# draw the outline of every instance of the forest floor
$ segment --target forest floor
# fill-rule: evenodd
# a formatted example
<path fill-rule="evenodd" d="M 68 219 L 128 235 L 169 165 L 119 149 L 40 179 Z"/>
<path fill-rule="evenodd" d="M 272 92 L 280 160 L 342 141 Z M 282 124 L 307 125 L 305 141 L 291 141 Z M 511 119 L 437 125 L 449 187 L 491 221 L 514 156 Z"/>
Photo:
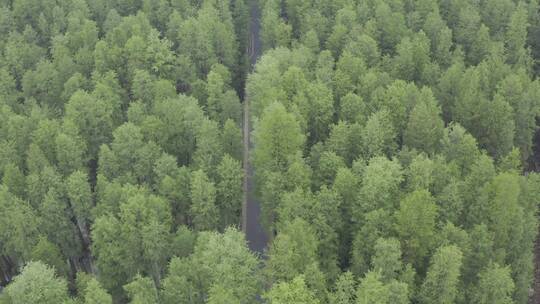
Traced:
<path fill-rule="evenodd" d="M 252 147 L 252 143 L 250 139 L 251 133 L 249 103 L 249 96 L 245 93 L 244 106 L 244 113 L 243 136 L 244 144 L 243 148 L 244 160 L 244 186 L 243 219 L 243 227 L 249 247 L 252 251 L 263 254 L 267 246 L 268 241 L 268 237 L 266 232 L 262 226 L 260 219 L 261 211 L 260 205 L 255 194 L 254 175 L 254 171 L 250 161 L 250 151 Z M 260 9 L 256 0 L 251 0 L 250 7 L 249 40 L 246 52 L 247 52 L 250 63 L 251 71 L 261 54 L 260 27 Z"/>

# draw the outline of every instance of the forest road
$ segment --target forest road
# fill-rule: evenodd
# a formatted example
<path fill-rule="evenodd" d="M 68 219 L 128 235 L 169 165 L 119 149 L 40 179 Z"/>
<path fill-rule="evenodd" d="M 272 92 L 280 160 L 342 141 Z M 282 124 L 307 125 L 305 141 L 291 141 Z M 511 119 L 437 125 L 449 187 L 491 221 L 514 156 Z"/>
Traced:
<path fill-rule="evenodd" d="M 264 256 L 265 249 L 267 248 L 268 236 L 261 223 L 261 208 L 255 194 L 254 175 L 254 171 L 250 159 L 250 151 L 253 146 L 250 137 L 251 133 L 250 120 L 250 111 L 249 109 L 250 103 L 248 94 L 246 92 L 244 102 L 243 135 L 243 145 L 244 189 L 244 198 L 242 214 L 242 227 L 245 234 L 248 245 L 251 250 Z M 252 70 L 261 54 L 260 27 L 260 9 L 257 0 L 250 0 L 250 7 L 249 37 L 246 51 L 250 62 L 250 70 Z"/>

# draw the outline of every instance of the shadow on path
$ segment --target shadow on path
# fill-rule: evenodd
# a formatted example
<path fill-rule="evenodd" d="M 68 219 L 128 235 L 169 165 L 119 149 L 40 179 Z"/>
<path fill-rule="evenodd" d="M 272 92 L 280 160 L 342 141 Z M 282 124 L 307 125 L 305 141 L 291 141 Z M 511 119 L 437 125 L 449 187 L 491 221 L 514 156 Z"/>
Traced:
<path fill-rule="evenodd" d="M 242 225 L 250 249 L 264 256 L 268 241 L 268 237 L 261 224 L 260 218 L 261 212 L 260 205 L 255 195 L 254 176 L 254 171 L 251 165 L 250 158 L 250 152 L 252 145 L 250 138 L 251 129 L 250 124 L 249 96 L 246 93 L 244 102 L 243 137 L 244 144 L 243 148 L 244 182 L 243 220 Z M 250 12 L 249 35 L 248 43 L 246 51 L 250 62 L 250 70 L 252 70 L 261 54 L 260 27 L 260 9 L 256 0 L 250 0 Z"/>

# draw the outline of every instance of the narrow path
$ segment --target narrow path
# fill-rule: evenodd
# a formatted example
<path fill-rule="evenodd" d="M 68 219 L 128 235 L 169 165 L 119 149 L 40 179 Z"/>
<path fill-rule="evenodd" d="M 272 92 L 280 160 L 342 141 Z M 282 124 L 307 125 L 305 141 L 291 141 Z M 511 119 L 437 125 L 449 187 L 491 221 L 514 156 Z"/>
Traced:
<path fill-rule="evenodd" d="M 267 246 L 268 241 L 268 237 L 260 222 L 260 214 L 261 212 L 260 205 L 256 198 L 255 194 L 254 179 L 253 180 L 254 172 L 250 160 L 250 152 L 252 145 L 250 138 L 251 131 L 250 122 L 250 112 L 249 108 L 250 104 L 249 97 L 246 92 L 244 102 L 243 137 L 244 144 L 243 148 L 244 186 L 244 197 L 242 217 L 242 227 L 251 250 L 258 253 L 263 254 Z M 260 27 L 260 11 L 257 0 L 250 0 L 250 9 L 249 38 L 246 52 L 249 58 L 251 70 L 253 69 L 257 60 L 261 54 Z"/>
<path fill-rule="evenodd" d="M 530 291 L 529 304 L 536 304 L 540 303 L 540 225 L 539 230 L 535 241 L 534 252 L 534 280 Z M 533 138 L 533 154 L 527 170 L 529 172 L 540 172 L 540 130 L 537 129 Z M 536 119 L 536 123 L 537 127 L 540 127 L 540 115 Z M 537 211 L 537 216 L 540 217 L 540 211 Z"/>
<path fill-rule="evenodd" d="M 532 291 L 529 299 L 529 303 L 531 304 L 535 304 L 540 303 L 540 231 L 539 234 L 536 240 L 534 249 L 535 255 L 534 281 L 532 288 Z"/>

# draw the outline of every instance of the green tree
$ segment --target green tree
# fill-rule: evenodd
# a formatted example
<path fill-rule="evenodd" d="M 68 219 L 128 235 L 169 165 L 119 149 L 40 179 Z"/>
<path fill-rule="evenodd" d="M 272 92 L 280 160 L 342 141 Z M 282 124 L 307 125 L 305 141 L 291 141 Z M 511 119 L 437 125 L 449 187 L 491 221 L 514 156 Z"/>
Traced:
<path fill-rule="evenodd" d="M 510 304 L 514 303 L 512 296 L 514 288 L 514 283 L 511 276 L 509 267 L 502 267 L 497 264 L 491 264 L 484 270 L 478 274 L 479 280 L 477 289 L 474 296 L 474 302 L 481 304 L 489 303 L 498 304 Z"/>
<path fill-rule="evenodd" d="M 357 290 L 356 297 L 356 304 L 366 304 L 370 303 L 377 304 L 385 304 L 389 303 L 390 293 L 388 287 L 381 282 L 380 274 L 376 272 L 369 271 L 361 280 Z"/>
<path fill-rule="evenodd" d="M 313 292 L 306 287 L 304 276 L 296 276 L 292 281 L 288 282 L 281 282 L 276 284 L 271 288 L 269 292 L 264 295 L 264 298 L 268 300 L 271 304 L 285 304 L 289 303 L 308 304 L 315 304 L 320 303 Z"/>
<path fill-rule="evenodd" d="M 95 278 L 91 278 L 84 291 L 84 304 L 112 304 L 112 299 L 110 295 L 103 288 Z"/>
<path fill-rule="evenodd" d="M 67 264 L 58 247 L 54 244 L 50 242 L 44 237 L 40 237 L 36 245 L 33 249 L 31 253 L 31 260 L 36 261 L 40 261 L 45 264 L 52 266 L 55 270 L 57 275 L 62 276 L 67 273 Z"/>
<path fill-rule="evenodd" d="M 221 226 L 226 227 L 238 224 L 241 212 L 243 193 L 242 183 L 243 179 L 243 171 L 240 162 L 232 158 L 228 155 L 225 155 L 222 160 L 217 170 L 219 181 L 217 185 L 217 203 L 220 209 L 220 214 L 222 218 Z"/>
<path fill-rule="evenodd" d="M 441 140 L 441 150 L 447 161 L 456 163 L 456 164 L 460 169 L 463 175 L 467 174 L 470 170 L 473 164 L 478 157 L 480 153 L 478 149 L 476 139 L 465 131 L 465 130 L 460 124 L 452 124 L 446 128 L 443 136 Z"/>
<path fill-rule="evenodd" d="M 69 203 L 72 209 L 76 219 L 77 225 L 81 233 L 83 240 L 86 245 L 90 245 L 89 227 L 91 219 L 92 199 L 92 195 L 90 187 L 87 180 L 88 180 L 87 175 L 80 171 L 76 171 L 68 177 L 66 185 L 67 194 L 69 199 Z"/>
<path fill-rule="evenodd" d="M 208 299 L 206 303 L 213 304 L 220 304 L 235 303 L 240 301 L 233 295 L 231 291 L 219 285 L 213 285 L 210 290 Z"/>
<path fill-rule="evenodd" d="M 232 120 L 228 119 L 224 124 L 221 136 L 221 141 L 222 141 L 221 145 L 225 154 L 229 154 L 232 157 L 237 160 L 242 160 L 242 131 Z"/>
<path fill-rule="evenodd" d="M 252 303 L 259 292 L 261 287 L 260 282 L 260 273 L 258 269 L 259 261 L 255 254 L 249 251 L 244 234 L 234 228 L 227 228 L 223 234 L 219 234 L 215 232 L 206 232 L 199 235 L 195 247 L 193 257 L 193 262 L 207 274 L 204 284 L 207 286 L 214 284 L 218 284 L 232 293 L 235 298 L 241 303 Z"/>
<path fill-rule="evenodd" d="M 5 228 L 0 231 L 0 240 L 3 245 L 1 249 L 2 254 L 13 258 L 18 261 L 23 262 L 29 258 L 32 250 L 37 240 L 38 236 L 40 219 L 33 208 L 26 202 L 13 196 L 4 186 L 0 186 L 0 210 L 3 215 L 0 219 L 0 225 Z"/>
<path fill-rule="evenodd" d="M 530 66 L 530 52 L 527 46 L 527 36 L 530 25 L 528 21 L 527 12 L 525 4 L 520 2 L 517 7 L 513 12 L 510 18 L 505 38 L 508 55 L 508 63 L 524 66 Z"/>
<path fill-rule="evenodd" d="M 259 260 L 248 248 L 243 233 L 229 227 L 222 235 L 216 232 L 202 232 L 197 239 L 193 254 L 188 257 L 180 258 L 176 257 L 171 260 L 167 276 L 162 282 L 162 298 L 164 303 L 179 303 L 177 301 L 197 303 L 204 303 L 207 299 L 212 298 L 212 302 L 220 303 L 226 299 L 232 299 L 240 303 L 251 303 L 260 292 L 261 286 L 261 281 L 259 269 Z"/>
<path fill-rule="evenodd" d="M 392 279 L 396 279 L 398 274 L 402 270 L 403 266 L 401 260 L 401 252 L 399 240 L 392 238 L 387 239 L 379 238 L 374 247 L 375 252 L 371 262 L 373 270 L 381 274 L 380 280 L 386 283 L 390 282 Z"/>
<path fill-rule="evenodd" d="M 8 188 L 10 192 L 19 197 L 24 198 L 26 190 L 26 180 L 24 175 L 19 168 L 19 167 L 12 163 L 8 163 L 4 168 L 4 173 L 2 179 L 2 184 Z"/>
<path fill-rule="evenodd" d="M 192 204 L 190 210 L 190 212 L 195 229 L 201 231 L 214 229 L 218 227 L 219 219 L 219 213 L 216 204 L 216 190 L 213 182 L 210 181 L 204 171 L 199 170 L 192 173 L 190 191 L 190 195 Z"/>
<path fill-rule="evenodd" d="M 377 156 L 392 156 L 396 149 L 396 142 L 397 136 L 388 111 L 382 110 L 371 115 L 367 121 L 365 126 L 361 133 L 363 153 L 365 159 Z"/>
<path fill-rule="evenodd" d="M 77 91 L 70 99 L 66 106 L 65 120 L 69 120 L 78 131 L 81 137 L 86 141 L 86 145 L 89 158 L 95 159 L 101 144 L 106 143 L 110 140 L 113 126 L 112 116 L 113 112 L 113 105 L 103 100 L 96 99 L 89 94 L 83 91 Z"/>
<path fill-rule="evenodd" d="M 124 286 L 124 288 L 128 295 L 131 300 L 130 303 L 135 304 L 158 304 L 158 293 L 154 284 L 150 278 L 144 277 L 138 274 L 131 283 Z"/>
<path fill-rule="evenodd" d="M 367 213 L 365 215 L 365 219 L 361 227 L 356 234 L 352 243 L 351 254 L 351 271 L 358 277 L 364 275 L 371 267 L 371 259 L 375 252 L 374 247 L 378 239 L 389 237 L 393 229 L 392 225 L 393 223 L 389 212 L 381 208 Z"/>
<path fill-rule="evenodd" d="M 369 162 L 363 173 L 362 180 L 363 181 L 353 212 L 353 220 L 357 223 L 361 223 L 364 215 L 371 211 L 381 208 L 391 211 L 395 210 L 399 203 L 400 189 L 400 185 L 403 180 L 403 174 L 401 166 L 397 160 L 389 160 L 384 157 L 374 157 Z"/>
<path fill-rule="evenodd" d="M 12 283 L 4 290 L 10 299 L 10 303 L 17 304 L 33 304 L 42 303 L 46 304 L 61 303 L 68 300 L 67 287 L 66 281 L 55 276 L 54 269 L 40 262 L 29 262 L 22 270 L 20 275 L 16 277 Z"/>
<path fill-rule="evenodd" d="M 403 245 L 403 252 L 405 260 L 419 266 L 423 264 L 423 259 L 427 256 L 433 245 L 435 234 L 435 227 L 437 216 L 437 206 L 434 199 L 428 191 L 424 190 L 416 190 L 404 198 L 400 204 L 400 209 L 395 213 L 396 221 L 396 229 Z"/>
<path fill-rule="evenodd" d="M 435 253 L 431 259 L 431 263 L 424 282 L 421 287 L 420 296 L 421 303 L 455 303 L 459 294 L 460 271 L 462 264 L 462 254 L 459 248 L 453 245 L 440 247 Z"/>
<path fill-rule="evenodd" d="M 298 275 L 303 274 L 310 265 L 317 262 L 317 252 L 318 244 L 317 239 L 312 227 L 302 219 L 296 219 L 287 224 L 278 234 L 274 240 L 269 251 L 269 257 L 267 261 L 266 268 L 269 276 L 275 282 L 291 280 Z"/>
<path fill-rule="evenodd" d="M 432 155 L 438 151 L 440 140 L 444 131 L 444 124 L 440 116 L 441 114 L 441 110 L 429 89 L 423 89 L 421 93 L 423 97 L 415 106 L 410 114 L 406 130 L 405 129 L 403 141 L 405 145 L 411 148 L 415 148 L 428 154 Z"/>
<path fill-rule="evenodd" d="M 303 147 L 304 141 L 304 137 L 294 115 L 288 112 L 282 104 L 278 103 L 274 103 L 266 108 L 254 131 L 254 140 L 255 148 L 253 152 L 254 164 L 259 170 L 284 171 L 291 157 L 297 153 Z"/>
<path fill-rule="evenodd" d="M 355 297 L 356 283 L 353 274 L 350 272 L 345 272 L 341 274 L 336 282 L 333 292 L 329 294 L 329 303 L 334 304 L 355 304 Z"/>
<path fill-rule="evenodd" d="M 422 83 L 429 83 L 430 79 L 428 79 L 429 74 L 427 74 L 428 65 L 430 64 L 430 43 L 425 33 L 421 31 L 410 38 L 405 36 L 396 47 L 397 54 L 394 58 L 393 66 L 395 71 L 396 77 L 407 81 L 412 81 Z"/>
<path fill-rule="evenodd" d="M 262 10 L 262 14 L 261 23 L 262 27 L 261 34 L 261 39 L 265 50 L 271 49 L 282 46 L 285 47 L 289 46 L 292 38 L 292 26 L 284 22 L 279 16 L 279 2 L 274 0 L 268 0 L 270 1 L 265 1 Z"/>

